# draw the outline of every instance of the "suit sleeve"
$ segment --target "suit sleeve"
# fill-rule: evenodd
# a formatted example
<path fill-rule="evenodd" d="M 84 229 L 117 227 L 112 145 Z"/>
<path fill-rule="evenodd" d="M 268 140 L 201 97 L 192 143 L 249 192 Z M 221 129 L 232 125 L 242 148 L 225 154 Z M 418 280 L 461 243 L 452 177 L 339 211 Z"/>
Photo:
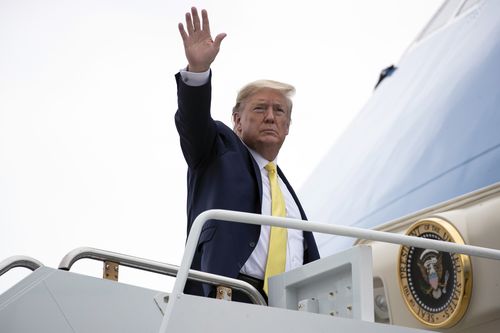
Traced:
<path fill-rule="evenodd" d="M 213 153 L 213 149 L 216 136 L 216 125 L 210 114 L 211 96 L 211 79 L 204 85 L 195 87 L 186 85 L 182 80 L 178 72 L 176 77 L 177 87 L 178 109 L 175 115 L 175 124 L 180 137 L 181 148 L 188 166 L 193 169 L 197 168 L 204 162 L 208 160 Z"/>

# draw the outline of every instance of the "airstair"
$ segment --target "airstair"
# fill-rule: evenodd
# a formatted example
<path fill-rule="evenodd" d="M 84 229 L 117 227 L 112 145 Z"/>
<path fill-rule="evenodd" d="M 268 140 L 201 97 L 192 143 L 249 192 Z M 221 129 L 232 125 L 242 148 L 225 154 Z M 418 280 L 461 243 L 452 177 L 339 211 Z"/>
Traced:
<path fill-rule="evenodd" d="M 398 326 L 376 322 L 376 310 L 379 301 L 374 301 L 373 277 L 371 271 L 371 247 L 363 245 L 354 247 L 346 251 L 311 263 L 272 278 L 269 287 L 269 306 L 254 287 L 243 281 L 189 269 L 202 227 L 206 221 L 213 219 L 243 223 L 284 226 L 291 228 L 391 243 L 500 260 L 500 251 L 491 249 L 370 230 L 283 218 L 220 210 L 211 210 L 200 214 L 192 226 L 181 265 L 177 266 L 127 255 L 91 248 L 78 248 L 65 255 L 58 268 L 50 268 L 33 258 L 22 256 L 8 258 L 0 263 L 0 276 L 16 267 L 25 267 L 34 271 L 0 296 L 0 332 L 18 333 L 33 332 L 257 332 L 344 332 L 348 331 L 379 332 L 426 332 L 419 329 Z M 133 286 L 116 281 L 119 265 L 155 273 L 176 277 L 173 289 L 170 293 Z M 246 304 L 183 294 L 187 279 L 235 289 L 247 294 L 254 304 Z M 103 262 L 105 279 L 101 279 L 71 272 L 72 264 L 81 259 L 91 259 Z"/>

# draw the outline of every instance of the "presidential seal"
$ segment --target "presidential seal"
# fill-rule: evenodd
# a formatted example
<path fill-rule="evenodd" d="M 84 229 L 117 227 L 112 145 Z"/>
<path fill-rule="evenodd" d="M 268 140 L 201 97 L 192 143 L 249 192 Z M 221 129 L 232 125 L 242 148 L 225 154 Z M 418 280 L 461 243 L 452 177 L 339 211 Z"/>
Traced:
<path fill-rule="evenodd" d="M 462 318 L 466 311 L 470 300 L 472 288 L 472 274 L 469 256 L 458 254 L 405 246 L 400 246 L 398 272 L 401 292 L 407 306 L 412 314 L 422 323 L 433 328 L 444 328 L 453 326 Z M 407 235 L 464 244 L 462 237 L 456 229 L 447 221 L 435 217 L 415 222 L 407 231 Z"/>

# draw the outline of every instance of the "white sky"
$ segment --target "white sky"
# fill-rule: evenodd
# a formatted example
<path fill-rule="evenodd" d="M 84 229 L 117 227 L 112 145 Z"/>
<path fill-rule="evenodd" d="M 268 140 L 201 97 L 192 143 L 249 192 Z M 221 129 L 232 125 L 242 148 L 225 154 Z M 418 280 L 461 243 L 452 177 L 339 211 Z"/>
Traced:
<path fill-rule="evenodd" d="M 213 33 L 226 32 L 227 36 L 213 67 L 213 116 L 230 124 L 230 113 L 237 90 L 247 82 L 263 78 L 279 80 L 294 84 L 297 90 L 291 131 L 279 158 L 279 163 L 298 192 L 314 168 L 370 96 L 381 69 L 396 62 L 438 8 L 443 0 L 377 0 L 322 1 L 258 0 L 249 1 L 115 0 L 0 0 L 0 261 L 12 255 L 29 255 L 54 268 L 68 251 L 80 246 L 90 246 L 174 264 L 180 263 L 185 237 L 186 170 L 173 120 L 176 106 L 175 72 L 186 64 L 177 26 L 192 5 L 209 10 Z M 167 289 L 172 281 L 149 274 L 125 273 L 125 280 L 155 289 Z M 0 293 L 28 272 L 21 268 L 0 278 Z M 73 269 L 99 275 L 100 265 L 82 262 Z"/>

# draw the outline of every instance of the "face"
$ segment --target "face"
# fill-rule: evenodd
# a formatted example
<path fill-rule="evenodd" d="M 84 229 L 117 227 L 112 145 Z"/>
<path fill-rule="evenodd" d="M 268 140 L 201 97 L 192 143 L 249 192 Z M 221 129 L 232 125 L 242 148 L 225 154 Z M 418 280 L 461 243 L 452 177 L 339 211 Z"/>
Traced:
<path fill-rule="evenodd" d="M 235 131 L 246 145 L 259 153 L 268 160 L 273 160 L 276 156 L 288 133 L 291 117 L 289 108 L 286 98 L 278 91 L 270 89 L 263 89 L 245 99 L 241 104 L 240 111 L 234 114 Z"/>

